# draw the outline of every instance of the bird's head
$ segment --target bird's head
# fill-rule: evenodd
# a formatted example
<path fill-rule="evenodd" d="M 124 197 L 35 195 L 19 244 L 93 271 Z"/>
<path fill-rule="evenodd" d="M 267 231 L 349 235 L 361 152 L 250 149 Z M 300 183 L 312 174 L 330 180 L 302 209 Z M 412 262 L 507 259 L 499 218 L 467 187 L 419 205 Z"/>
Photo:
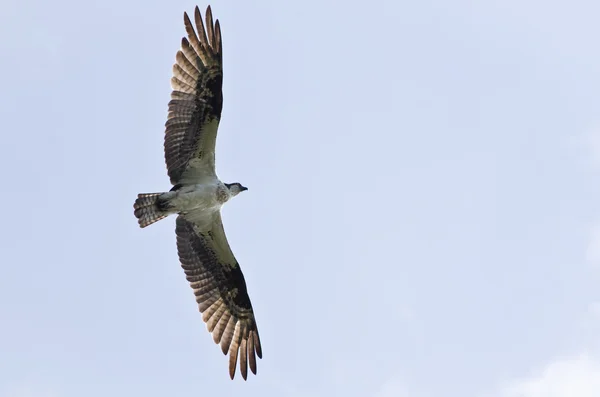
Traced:
<path fill-rule="evenodd" d="M 229 190 L 231 194 L 232 197 L 235 196 L 241 192 L 244 191 L 248 190 L 248 188 L 244 186 L 237 182 L 229 184 L 225 183 L 225 185 Z"/>

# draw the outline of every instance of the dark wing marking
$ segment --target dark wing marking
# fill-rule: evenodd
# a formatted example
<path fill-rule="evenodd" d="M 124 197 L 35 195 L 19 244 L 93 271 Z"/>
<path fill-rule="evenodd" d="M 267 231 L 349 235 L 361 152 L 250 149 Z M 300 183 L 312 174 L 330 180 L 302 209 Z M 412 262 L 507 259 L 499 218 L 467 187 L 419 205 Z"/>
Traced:
<path fill-rule="evenodd" d="M 205 169 L 202 173 L 214 173 L 214 154 L 217 131 L 222 109 L 223 98 L 222 91 L 222 42 L 219 21 L 213 24 L 212 12 L 210 6 L 206 9 L 206 25 L 208 29 L 208 37 L 204 27 L 199 9 L 195 8 L 195 21 L 199 34 L 198 38 L 188 15 L 184 12 L 184 23 L 189 38 L 182 38 L 181 50 L 177 52 L 171 82 L 173 90 L 171 96 L 164 144 L 165 160 L 172 184 L 177 184 L 193 159 L 201 160 L 195 165 Z"/>
<path fill-rule="evenodd" d="M 226 239 L 220 214 L 218 214 L 209 231 L 202 232 L 182 214 L 177 217 L 176 224 L 177 246 L 181 264 L 193 290 L 204 321 L 215 342 L 220 345 L 224 354 L 229 353 L 229 372 L 233 380 L 239 353 L 240 359 L 240 371 L 243 378 L 247 378 L 248 363 L 252 372 L 256 374 L 256 356 L 262 358 L 261 344 L 250 299 L 247 293 L 245 279 Z"/>

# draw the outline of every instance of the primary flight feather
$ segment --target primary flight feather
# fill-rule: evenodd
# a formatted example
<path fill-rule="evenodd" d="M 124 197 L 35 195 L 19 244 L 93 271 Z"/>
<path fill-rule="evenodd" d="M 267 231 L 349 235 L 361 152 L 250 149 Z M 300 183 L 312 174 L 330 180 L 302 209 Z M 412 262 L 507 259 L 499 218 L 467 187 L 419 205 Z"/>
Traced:
<path fill-rule="evenodd" d="M 212 11 L 208 5 L 204 21 L 197 6 L 194 13 L 195 29 L 188 15 L 184 12 L 184 23 L 187 34 L 182 40 L 181 49 L 177 52 L 171 82 L 172 90 L 164 143 L 165 160 L 172 187 L 169 192 L 139 194 L 134 206 L 134 213 L 142 229 L 172 214 L 177 214 L 176 225 L 177 249 L 181 265 L 194 292 L 203 319 L 215 343 L 219 344 L 224 354 L 229 354 L 229 376 L 234 379 L 238 357 L 241 375 L 246 380 L 248 367 L 256 374 L 256 357 L 262 358 L 261 344 L 253 310 L 241 269 L 228 243 L 222 224 L 220 210 L 225 202 L 247 189 L 239 183 L 222 183 L 215 173 L 215 144 L 223 104 L 222 83 L 222 39 L 219 21 L 213 22 Z"/>

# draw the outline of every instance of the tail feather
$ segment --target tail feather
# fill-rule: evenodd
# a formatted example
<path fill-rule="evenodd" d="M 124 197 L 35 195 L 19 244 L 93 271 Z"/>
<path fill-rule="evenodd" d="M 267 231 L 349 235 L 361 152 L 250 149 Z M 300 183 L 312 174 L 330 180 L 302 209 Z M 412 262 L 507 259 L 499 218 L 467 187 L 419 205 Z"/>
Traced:
<path fill-rule="evenodd" d="M 138 222 L 141 228 L 148 226 L 168 216 L 169 212 L 161 210 L 159 203 L 160 203 L 160 196 L 164 193 L 146 193 L 144 194 L 139 194 L 134 204 L 134 215 L 138 218 Z"/>

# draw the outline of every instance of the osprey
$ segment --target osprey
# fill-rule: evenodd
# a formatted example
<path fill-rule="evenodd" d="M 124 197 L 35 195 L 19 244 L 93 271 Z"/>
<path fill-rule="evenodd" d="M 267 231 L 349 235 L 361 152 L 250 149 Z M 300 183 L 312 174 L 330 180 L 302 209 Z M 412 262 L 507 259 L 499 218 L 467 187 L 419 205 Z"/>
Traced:
<path fill-rule="evenodd" d="M 219 21 L 214 22 L 209 5 L 205 16 L 206 30 L 198 7 L 195 8 L 194 17 L 198 36 L 186 12 L 183 17 L 188 38 L 182 38 L 181 49 L 177 52 L 171 82 L 172 88 L 164 144 L 165 159 L 169 177 L 173 188 L 168 192 L 139 194 L 134 204 L 134 213 L 142 229 L 172 214 L 177 214 L 176 223 L 177 250 L 182 267 L 193 290 L 203 319 L 215 343 L 219 344 L 224 354 L 229 354 L 229 372 L 232 380 L 235 375 L 237 360 L 240 355 L 240 372 L 246 380 L 248 363 L 252 372 L 256 375 L 256 356 L 262 358 L 261 345 L 253 310 L 241 269 L 227 241 L 222 223 L 220 211 L 223 204 L 247 188 L 238 183 L 222 183 L 215 174 L 215 143 L 223 104 L 222 83 L 222 39 Z"/>

